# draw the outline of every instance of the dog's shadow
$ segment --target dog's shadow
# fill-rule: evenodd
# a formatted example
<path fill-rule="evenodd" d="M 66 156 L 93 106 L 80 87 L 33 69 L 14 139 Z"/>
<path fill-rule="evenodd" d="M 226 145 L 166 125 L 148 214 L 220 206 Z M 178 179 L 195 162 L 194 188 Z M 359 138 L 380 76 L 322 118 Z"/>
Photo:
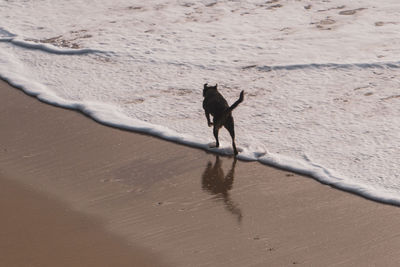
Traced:
<path fill-rule="evenodd" d="M 238 222 L 240 223 L 242 219 L 242 211 L 238 206 L 231 198 L 229 192 L 233 188 L 234 175 L 237 159 L 234 157 L 231 168 L 225 177 L 222 167 L 222 163 L 219 156 L 217 154 L 214 165 L 209 161 L 203 173 L 202 178 L 202 189 L 212 195 L 214 195 L 217 200 L 222 200 L 227 210 L 237 217 Z"/>

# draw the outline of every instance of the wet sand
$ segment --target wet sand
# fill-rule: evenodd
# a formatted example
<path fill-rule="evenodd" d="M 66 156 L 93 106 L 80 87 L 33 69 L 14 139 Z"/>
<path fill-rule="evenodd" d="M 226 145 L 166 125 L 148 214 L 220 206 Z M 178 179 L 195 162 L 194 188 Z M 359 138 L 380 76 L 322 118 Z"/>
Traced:
<path fill-rule="evenodd" d="M 2 215 L 0 225 L 0 266 L 105 266 L 164 266 L 164 262 L 155 255 L 144 249 L 133 245 L 105 230 L 101 222 L 84 214 L 72 211 L 68 206 L 54 198 L 47 195 L 37 193 L 30 189 L 4 177 L 0 177 L 0 210 Z"/>
<path fill-rule="evenodd" d="M 397 266 L 400 262 L 400 237 L 397 233 L 400 217 L 400 208 L 374 202 L 321 184 L 312 179 L 252 162 L 237 161 L 227 157 L 218 157 L 200 150 L 164 141 L 156 138 L 103 126 L 77 112 L 44 104 L 1 81 L 0 86 L 0 161 L 1 213 L 6 219 L 0 220 L 0 252 L 0 265 L 13 266 L 26 266 L 29 262 L 36 266 L 143 266 L 140 261 L 156 266 L 286 266 L 296 264 L 308 266 L 338 265 L 343 266 Z M 121 259 L 120 263 L 106 263 L 111 260 Z"/>

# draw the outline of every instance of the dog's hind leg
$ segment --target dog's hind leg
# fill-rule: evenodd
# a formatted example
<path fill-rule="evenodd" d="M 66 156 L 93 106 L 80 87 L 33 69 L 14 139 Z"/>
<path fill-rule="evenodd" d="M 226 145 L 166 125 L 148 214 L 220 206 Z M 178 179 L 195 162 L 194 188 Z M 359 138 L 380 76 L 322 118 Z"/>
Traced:
<path fill-rule="evenodd" d="M 228 131 L 232 139 L 232 145 L 234 153 L 234 155 L 237 155 L 238 153 L 235 143 L 235 135 L 234 126 L 234 122 L 232 117 L 228 117 L 225 123 L 224 122 L 224 126 Z"/>

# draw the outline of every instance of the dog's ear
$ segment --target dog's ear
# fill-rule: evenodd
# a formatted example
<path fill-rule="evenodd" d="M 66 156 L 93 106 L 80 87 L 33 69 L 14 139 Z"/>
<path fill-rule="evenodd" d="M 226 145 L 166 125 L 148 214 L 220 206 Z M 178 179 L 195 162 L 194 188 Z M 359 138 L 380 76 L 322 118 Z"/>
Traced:
<path fill-rule="evenodd" d="M 218 84 L 216 84 L 215 87 L 216 90 L 218 85 Z"/>
<path fill-rule="evenodd" d="M 206 92 L 209 88 L 207 83 L 205 83 L 203 89 L 203 97 L 205 97 L 206 93 Z"/>

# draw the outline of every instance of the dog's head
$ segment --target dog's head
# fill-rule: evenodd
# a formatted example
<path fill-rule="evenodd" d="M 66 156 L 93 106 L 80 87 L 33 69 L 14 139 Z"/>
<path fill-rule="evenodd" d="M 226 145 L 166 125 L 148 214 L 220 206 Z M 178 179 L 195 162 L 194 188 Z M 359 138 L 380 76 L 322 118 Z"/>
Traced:
<path fill-rule="evenodd" d="M 212 90 L 218 91 L 217 90 L 217 84 L 214 86 L 208 86 L 207 82 L 205 85 L 204 83 L 203 92 L 203 97 L 205 97 L 207 92 L 207 91 Z"/>

